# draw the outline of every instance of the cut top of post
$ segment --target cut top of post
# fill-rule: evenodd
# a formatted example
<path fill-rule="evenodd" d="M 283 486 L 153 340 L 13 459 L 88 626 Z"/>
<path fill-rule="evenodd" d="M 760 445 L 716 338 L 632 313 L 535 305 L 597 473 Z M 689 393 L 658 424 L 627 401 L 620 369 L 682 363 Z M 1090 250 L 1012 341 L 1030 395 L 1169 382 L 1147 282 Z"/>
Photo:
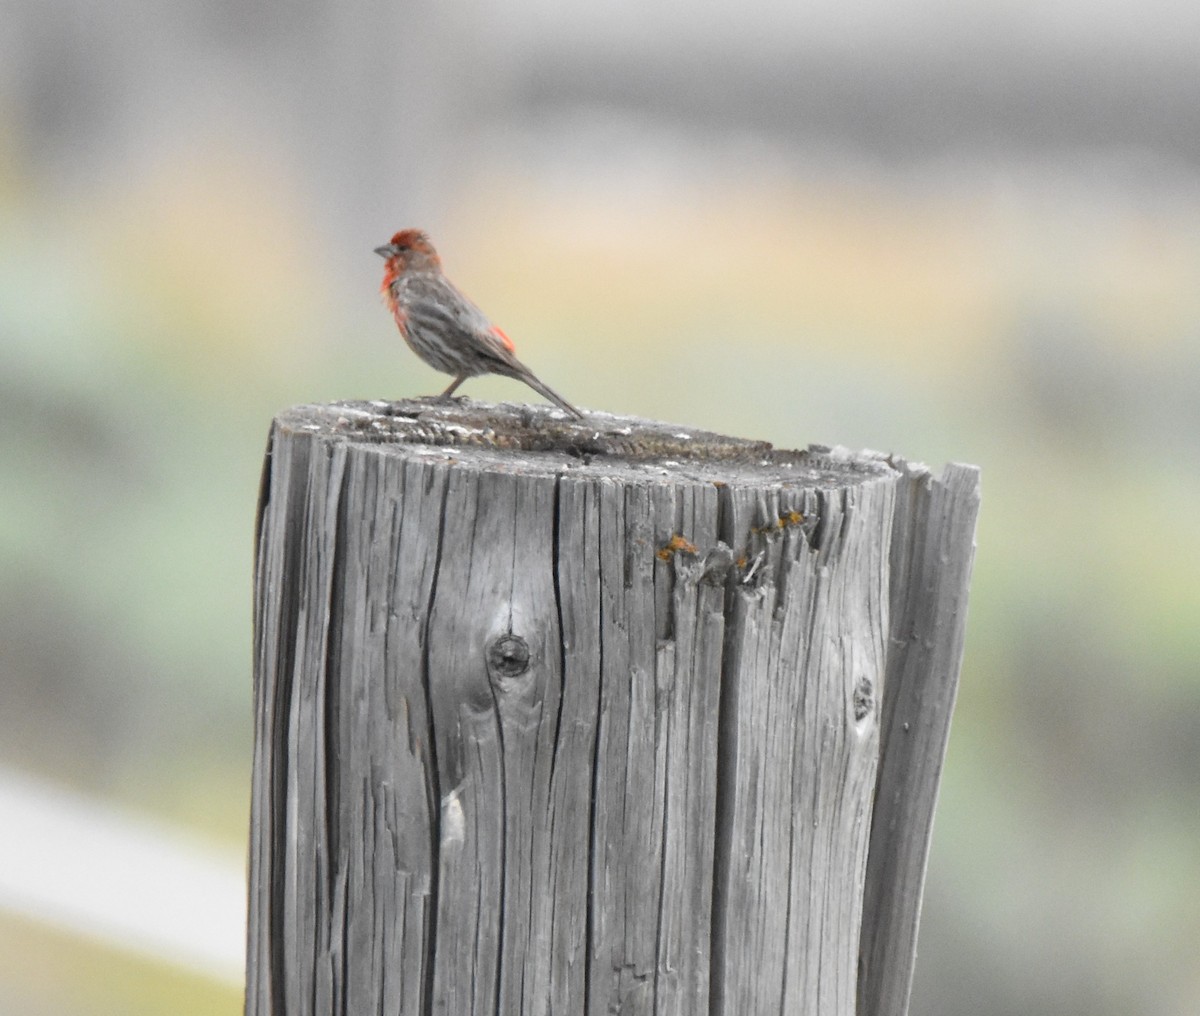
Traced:
<path fill-rule="evenodd" d="M 742 483 L 837 488 L 852 486 L 893 473 L 893 466 L 886 458 L 821 446 L 796 451 L 775 449 L 769 442 L 743 439 L 656 421 L 591 411 L 583 420 L 572 420 L 550 406 L 419 400 L 397 401 L 350 401 L 295 407 L 280 415 L 275 424 L 284 431 L 316 434 L 353 443 L 405 446 L 405 455 L 413 454 L 412 446 L 426 446 L 434 454 L 534 475 L 574 472 L 624 479 L 678 479 L 738 485 Z"/>

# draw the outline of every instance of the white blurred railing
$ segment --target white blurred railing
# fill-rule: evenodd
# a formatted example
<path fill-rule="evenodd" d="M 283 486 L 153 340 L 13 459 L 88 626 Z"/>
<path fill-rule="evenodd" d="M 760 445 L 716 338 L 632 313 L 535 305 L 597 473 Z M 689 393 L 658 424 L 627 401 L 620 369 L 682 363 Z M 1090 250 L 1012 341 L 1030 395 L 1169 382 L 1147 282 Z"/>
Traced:
<path fill-rule="evenodd" d="M 7 912 L 239 985 L 243 980 L 246 895 L 244 858 L 202 845 L 179 830 L 117 809 L 12 770 L 0 770 L 0 913 Z"/>

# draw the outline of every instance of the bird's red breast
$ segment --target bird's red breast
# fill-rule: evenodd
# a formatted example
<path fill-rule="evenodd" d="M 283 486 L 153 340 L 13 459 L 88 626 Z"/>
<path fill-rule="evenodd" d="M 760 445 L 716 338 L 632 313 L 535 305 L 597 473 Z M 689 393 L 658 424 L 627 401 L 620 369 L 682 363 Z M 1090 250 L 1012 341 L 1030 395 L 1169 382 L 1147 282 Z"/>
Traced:
<path fill-rule="evenodd" d="M 402 334 L 406 332 L 407 315 L 404 308 L 396 297 L 393 284 L 400 274 L 389 260 L 386 268 L 380 291 L 383 301 L 388 308 Z"/>

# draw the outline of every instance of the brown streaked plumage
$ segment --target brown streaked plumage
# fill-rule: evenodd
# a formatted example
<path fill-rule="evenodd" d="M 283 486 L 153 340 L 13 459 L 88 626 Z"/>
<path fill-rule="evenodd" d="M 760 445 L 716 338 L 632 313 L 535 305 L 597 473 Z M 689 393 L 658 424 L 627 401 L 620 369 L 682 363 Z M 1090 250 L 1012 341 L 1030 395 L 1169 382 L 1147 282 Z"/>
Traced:
<path fill-rule="evenodd" d="M 389 243 L 374 249 L 386 262 L 381 292 L 405 341 L 424 362 L 455 379 L 440 396 L 447 399 L 468 378 L 491 372 L 520 380 L 576 418 L 583 414 L 540 380 L 516 358 L 513 341 L 450 282 L 442 272 L 441 260 L 427 235 L 416 228 L 397 231 Z"/>

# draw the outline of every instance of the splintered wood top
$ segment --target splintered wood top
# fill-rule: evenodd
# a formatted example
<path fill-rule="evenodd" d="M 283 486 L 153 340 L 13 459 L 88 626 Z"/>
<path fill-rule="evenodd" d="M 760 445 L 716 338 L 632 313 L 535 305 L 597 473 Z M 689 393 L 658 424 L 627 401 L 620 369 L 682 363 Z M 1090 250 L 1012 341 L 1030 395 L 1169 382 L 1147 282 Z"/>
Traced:
<path fill-rule="evenodd" d="M 892 462 L 880 455 L 814 445 L 804 450 L 778 450 L 769 443 L 721 435 L 684 426 L 593 411 L 577 421 L 551 406 L 452 400 L 416 399 L 394 402 L 352 401 L 294 407 L 277 416 L 276 425 L 286 431 L 376 445 L 419 446 L 436 455 L 532 474 L 558 474 L 569 470 L 623 478 L 658 477 L 760 485 L 780 482 L 826 488 L 851 487 L 895 472 Z"/>

